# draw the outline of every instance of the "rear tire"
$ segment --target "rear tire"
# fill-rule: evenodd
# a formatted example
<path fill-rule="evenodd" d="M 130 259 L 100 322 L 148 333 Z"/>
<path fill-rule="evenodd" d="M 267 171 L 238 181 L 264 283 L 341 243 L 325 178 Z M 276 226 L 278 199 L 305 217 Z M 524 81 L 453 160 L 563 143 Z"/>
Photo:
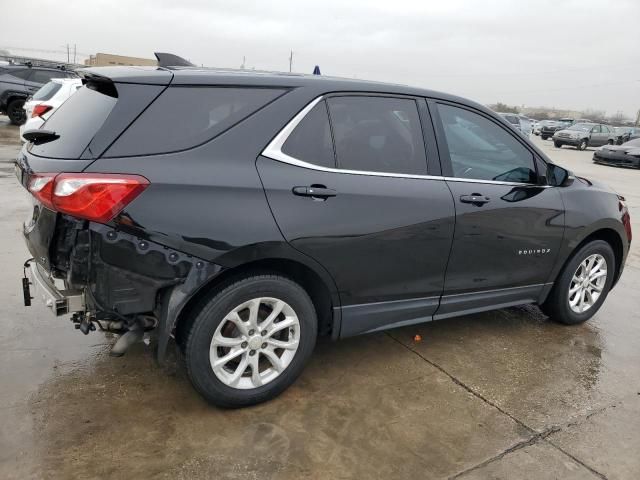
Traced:
<path fill-rule="evenodd" d="M 609 139 L 607 143 L 609 145 L 614 145 L 614 141 L 611 139 Z"/>
<path fill-rule="evenodd" d="M 289 279 L 274 275 L 260 275 L 248 277 L 230 285 L 213 296 L 206 298 L 194 310 L 189 331 L 186 337 L 185 360 L 189 377 L 195 389 L 209 402 L 220 407 L 233 408 L 257 404 L 274 398 L 287 388 L 297 379 L 311 355 L 315 345 L 317 333 L 317 317 L 313 303 L 303 288 Z M 269 324 L 270 315 L 279 307 L 277 315 Z M 224 358 L 235 353 L 238 355 L 224 362 Z M 292 325 L 282 328 L 281 322 L 287 322 Z M 288 348 L 281 348 L 274 345 L 286 345 Z M 258 373 L 254 376 L 254 364 Z"/>
<path fill-rule="evenodd" d="M 21 125 L 26 122 L 26 114 L 23 108 L 25 102 L 24 99 L 17 99 L 10 102 L 7 107 L 7 115 L 13 125 Z"/>
<path fill-rule="evenodd" d="M 554 321 L 568 325 L 583 323 L 592 317 L 599 309 L 605 300 L 612 285 L 615 274 L 615 258 L 612 248 L 606 241 L 596 240 L 585 245 L 566 263 L 558 277 L 547 299 L 541 306 L 544 313 Z M 593 274 L 600 273 L 600 277 L 590 281 L 588 276 L 581 282 L 576 280 L 582 272 L 595 270 L 599 258 L 605 262 L 604 267 L 605 277 L 604 281 L 598 280 L 602 275 L 602 269 Z M 590 304 L 580 304 L 580 300 L 577 296 L 585 289 L 580 287 L 585 284 L 590 285 L 595 282 L 601 282 L 597 287 L 601 289 L 596 299 L 592 299 L 595 293 L 585 294 L 583 298 L 589 300 Z M 590 258 L 595 263 L 588 263 L 586 271 L 583 265 Z"/>
<path fill-rule="evenodd" d="M 541 139 L 543 140 L 547 140 L 548 138 L 548 136 L 542 135 L 541 134 Z"/>
<path fill-rule="evenodd" d="M 583 151 L 587 148 L 588 144 L 588 142 L 586 139 L 582 139 L 576 148 L 581 151 Z"/>

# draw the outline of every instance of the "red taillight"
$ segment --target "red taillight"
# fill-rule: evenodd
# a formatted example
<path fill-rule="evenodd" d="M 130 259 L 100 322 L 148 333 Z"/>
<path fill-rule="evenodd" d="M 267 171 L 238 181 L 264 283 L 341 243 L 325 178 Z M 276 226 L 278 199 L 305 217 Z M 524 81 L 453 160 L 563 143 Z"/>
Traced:
<path fill-rule="evenodd" d="M 44 205 L 48 208 L 53 209 L 52 199 L 53 185 L 55 177 L 55 174 L 42 174 L 38 175 L 30 175 L 27 187 L 30 193 L 31 193 Z"/>
<path fill-rule="evenodd" d="M 40 117 L 52 109 L 53 107 L 49 105 L 43 104 L 39 104 L 34 107 L 34 108 L 32 112 L 32 118 L 39 117 Z"/>
<path fill-rule="evenodd" d="M 144 177 L 136 175 L 113 174 L 63 173 L 58 175 L 52 174 L 38 174 L 30 177 L 28 187 L 29 191 L 48 208 L 73 216 L 101 223 L 105 223 L 114 218 L 117 214 L 149 185 L 149 181 Z"/>

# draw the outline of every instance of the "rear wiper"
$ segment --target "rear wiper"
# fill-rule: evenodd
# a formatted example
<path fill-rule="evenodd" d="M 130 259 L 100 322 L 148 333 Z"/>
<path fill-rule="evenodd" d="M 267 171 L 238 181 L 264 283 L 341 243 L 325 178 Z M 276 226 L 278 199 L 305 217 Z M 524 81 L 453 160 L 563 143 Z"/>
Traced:
<path fill-rule="evenodd" d="M 38 145 L 52 141 L 58 139 L 60 136 L 56 134 L 56 132 L 50 130 L 36 129 L 31 129 L 33 130 L 28 130 L 23 133 L 23 137 L 28 141 L 34 143 L 32 144 Z"/>

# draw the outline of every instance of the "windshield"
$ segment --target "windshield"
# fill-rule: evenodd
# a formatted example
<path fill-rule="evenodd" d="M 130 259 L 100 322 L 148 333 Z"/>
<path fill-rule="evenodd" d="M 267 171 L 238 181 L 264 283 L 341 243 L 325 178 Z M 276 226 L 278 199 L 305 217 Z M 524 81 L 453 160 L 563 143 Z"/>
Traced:
<path fill-rule="evenodd" d="M 567 128 L 567 130 L 583 131 L 586 132 L 590 131 L 593 126 L 594 125 L 584 124 L 576 124 Z"/>
<path fill-rule="evenodd" d="M 626 147 L 640 147 L 640 138 L 637 138 L 624 143 L 623 145 Z"/>

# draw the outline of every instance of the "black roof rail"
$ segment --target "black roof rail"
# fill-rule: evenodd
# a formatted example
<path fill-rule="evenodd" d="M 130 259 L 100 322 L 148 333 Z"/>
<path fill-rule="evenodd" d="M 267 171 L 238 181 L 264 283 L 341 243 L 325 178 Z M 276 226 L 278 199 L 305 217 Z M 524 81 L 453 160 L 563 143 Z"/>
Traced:
<path fill-rule="evenodd" d="M 179 56 L 169 53 L 157 52 L 153 52 L 158 61 L 158 66 L 163 67 L 193 67 L 197 65 L 195 65 L 187 60 Z"/>

